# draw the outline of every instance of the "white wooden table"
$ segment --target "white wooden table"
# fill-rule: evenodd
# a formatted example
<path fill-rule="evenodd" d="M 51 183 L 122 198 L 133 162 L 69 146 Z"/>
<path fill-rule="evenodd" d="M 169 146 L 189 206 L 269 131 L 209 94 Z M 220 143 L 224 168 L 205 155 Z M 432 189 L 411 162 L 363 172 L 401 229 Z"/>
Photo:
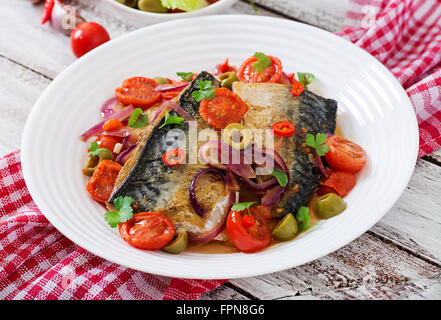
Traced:
<path fill-rule="evenodd" d="M 218 289 L 203 295 L 201 299 L 429 299 L 441 299 L 441 149 L 418 161 L 414 174 L 405 192 L 395 206 L 384 218 L 361 237 L 332 254 L 302 266 L 265 276 L 230 281 Z M 47 25 L 40 26 L 42 5 L 33 5 L 25 1 L 15 0 L 2 0 L 0 4 L 0 156 L 19 148 L 23 127 L 34 102 L 56 75 L 75 60 L 70 50 L 69 39 Z M 341 30 L 347 0 L 255 0 L 261 14 L 298 20 L 315 25 L 331 31 Z M 68 0 L 64 1 L 75 6 L 84 18 L 104 24 L 113 39 L 135 29 L 127 20 L 112 15 L 102 0 Z M 241 0 L 228 13 L 256 14 L 246 0 Z"/>

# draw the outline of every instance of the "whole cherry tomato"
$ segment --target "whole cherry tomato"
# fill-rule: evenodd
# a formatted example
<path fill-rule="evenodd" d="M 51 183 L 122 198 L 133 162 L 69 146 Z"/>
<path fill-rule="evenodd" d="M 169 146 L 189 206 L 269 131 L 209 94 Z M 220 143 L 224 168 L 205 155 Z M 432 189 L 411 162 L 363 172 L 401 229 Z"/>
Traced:
<path fill-rule="evenodd" d="M 106 29 L 97 23 L 93 22 L 85 22 L 80 24 L 72 31 L 71 36 L 71 47 L 74 54 L 77 58 L 81 57 L 88 52 L 111 39 Z"/>

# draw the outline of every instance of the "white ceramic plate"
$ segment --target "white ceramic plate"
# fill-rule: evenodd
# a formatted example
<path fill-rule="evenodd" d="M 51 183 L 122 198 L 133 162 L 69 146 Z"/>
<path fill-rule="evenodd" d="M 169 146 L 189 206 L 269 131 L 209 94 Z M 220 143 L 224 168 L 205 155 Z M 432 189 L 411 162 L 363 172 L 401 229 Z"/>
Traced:
<path fill-rule="evenodd" d="M 109 5 L 115 12 L 119 17 L 123 16 L 131 19 L 131 24 L 135 23 L 142 26 L 179 19 L 188 18 L 199 16 L 219 14 L 223 12 L 232 6 L 237 0 L 221 0 L 215 3 L 201 9 L 196 10 L 191 12 L 179 13 L 168 13 L 164 14 L 148 12 L 132 8 L 124 5 L 115 0 L 105 0 Z"/>
<path fill-rule="evenodd" d="M 412 106 L 404 90 L 387 69 L 367 53 L 348 42 L 332 34 L 308 25 L 281 19 L 254 16 L 222 15 L 169 22 L 145 28 L 114 40 L 89 53 L 70 66 L 51 83 L 34 106 L 25 128 L 22 145 L 23 170 L 28 187 L 39 208 L 56 228 L 74 242 L 95 254 L 113 262 L 146 272 L 169 276 L 192 278 L 233 278 L 253 276 L 282 270 L 300 265 L 330 253 L 358 237 L 378 221 L 395 203 L 408 183 L 416 162 L 418 143 L 417 123 Z M 314 73 L 318 80 L 316 87 L 320 94 L 338 100 L 338 124 L 345 135 L 365 148 L 369 159 L 358 179 L 358 184 L 346 199 L 348 205 L 344 213 L 332 219 L 321 222 L 293 241 L 277 245 L 255 254 L 207 254 L 185 253 L 178 255 L 138 250 L 125 243 L 116 231 L 109 228 L 103 218 L 105 210 L 90 198 L 85 188 L 86 180 L 81 173 L 85 158 L 85 144 L 77 138 L 80 134 L 99 120 L 100 107 L 114 92 L 124 79 L 138 75 L 175 77 L 175 71 L 187 71 L 214 70 L 214 65 L 229 57 L 231 62 L 237 65 L 257 51 L 280 57 L 287 72 L 305 71 Z"/>

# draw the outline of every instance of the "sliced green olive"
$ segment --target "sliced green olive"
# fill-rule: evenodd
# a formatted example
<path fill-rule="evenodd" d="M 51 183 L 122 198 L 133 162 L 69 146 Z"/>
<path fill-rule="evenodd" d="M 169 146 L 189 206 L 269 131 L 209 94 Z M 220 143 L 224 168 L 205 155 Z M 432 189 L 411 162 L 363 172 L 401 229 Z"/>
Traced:
<path fill-rule="evenodd" d="M 167 84 L 169 84 L 169 83 L 168 79 L 167 79 L 163 77 L 156 77 L 152 79 L 160 85 Z"/>
<path fill-rule="evenodd" d="M 230 90 L 232 90 L 233 83 L 239 80 L 235 72 L 227 72 L 225 73 L 224 73 L 219 76 L 219 80 L 221 81 L 221 86 Z"/>
<path fill-rule="evenodd" d="M 102 150 L 101 150 L 99 154 L 99 158 L 100 162 L 102 160 L 113 160 L 113 155 L 111 151 L 106 149 Z"/>
<path fill-rule="evenodd" d="M 316 207 L 317 209 L 317 213 L 321 219 L 328 219 L 333 217 L 339 214 L 345 210 L 346 204 L 341 197 L 333 193 L 329 193 L 317 199 Z"/>
<path fill-rule="evenodd" d="M 232 147 L 237 150 L 242 150 L 249 146 L 251 142 L 252 138 L 251 130 L 241 124 L 237 123 L 233 123 L 224 128 L 222 134 L 222 138 L 224 142 Z"/>
<path fill-rule="evenodd" d="M 98 156 L 96 155 L 89 157 L 88 161 L 82 171 L 85 176 L 92 176 L 98 164 L 101 160 L 113 160 L 113 153 L 106 149 L 102 150 Z"/>
<path fill-rule="evenodd" d="M 163 6 L 162 5 L 161 0 L 138 0 L 138 8 L 143 11 L 146 11 L 156 13 L 165 13 L 169 10 Z"/>
<path fill-rule="evenodd" d="M 298 232 L 298 226 L 296 221 L 293 215 L 291 213 L 287 215 L 277 224 L 272 233 L 272 236 L 277 240 L 282 241 L 286 241 L 290 240 L 294 238 Z"/>
<path fill-rule="evenodd" d="M 178 231 L 176 236 L 175 239 L 170 242 L 170 244 L 163 248 L 161 249 L 169 253 L 176 254 L 180 253 L 186 249 L 188 242 L 188 236 L 186 231 L 185 230 L 181 230 L 179 231 Z"/>

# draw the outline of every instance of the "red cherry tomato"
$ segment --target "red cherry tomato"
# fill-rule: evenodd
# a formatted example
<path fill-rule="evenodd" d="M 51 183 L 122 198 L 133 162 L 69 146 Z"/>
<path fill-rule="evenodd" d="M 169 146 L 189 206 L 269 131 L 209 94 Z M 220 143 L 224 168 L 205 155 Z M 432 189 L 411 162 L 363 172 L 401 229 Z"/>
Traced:
<path fill-rule="evenodd" d="M 114 149 L 116 144 L 122 142 L 122 138 L 115 137 L 111 136 L 104 135 L 97 138 L 96 141 L 99 144 L 100 148 L 104 148 L 109 150 L 109 151 L 113 152 Z"/>
<path fill-rule="evenodd" d="M 224 63 L 216 65 L 217 74 L 221 74 L 232 71 L 236 71 L 236 68 L 229 65 L 229 59 L 227 58 Z"/>
<path fill-rule="evenodd" d="M 79 25 L 72 31 L 71 36 L 71 47 L 74 55 L 78 58 L 102 44 L 110 40 L 110 37 L 106 30 L 102 26 L 97 23 L 93 22 L 84 22 Z"/>
<path fill-rule="evenodd" d="M 122 238 L 131 245 L 139 249 L 152 250 L 160 249 L 166 245 L 172 240 L 175 233 L 175 227 L 172 221 L 168 218 L 160 213 L 154 212 L 142 212 L 134 215 L 132 219 L 119 225 L 119 231 Z"/>
<path fill-rule="evenodd" d="M 160 101 L 162 97 L 161 93 L 154 90 L 158 85 L 154 80 L 148 78 L 142 77 L 134 77 L 125 80 L 120 88 L 117 88 L 115 91 L 117 99 L 122 103 L 126 105 L 133 105 L 140 108 L 145 109 L 151 106 Z"/>
<path fill-rule="evenodd" d="M 200 114 L 209 124 L 220 130 L 225 128 L 228 125 L 232 123 L 239 123 L 242 119 L 248 110 L 248 105 L 236 94 L 225 88 L 219 88 L 215 90 L 216 97 L 210 100 L 203 99 L 200 105 Z"/>
<path fill-rule="evenodd" d="M 351 191 L 356 184 L 356 176 L 352 173 L 341 171 L 332 171 L 329 177 L 326 181 L 322 183 L 318 191 L 317 192 L 319 196 L 329 193 L 334 193 L 338 195 L 343 198 Z"/>
<path fill-rule="evenodd" d="M 275 123 L 272 127 L 272 129 L 277 136 L 286 137 L 292 136 L 293 135 L 295 131 L 295 127 L 291 122 L 287 121 L 282 121 Z"/>
<path fill-rule="evenodd" d="M 113 190 L 115 182 L 120 171 L 122 167 L 120 164 L 110 160 L 101 160 L 95 170 L 86 187 L 92 198 L 98 202 L 102 203 L 106 202 L 109 198 Z"/>
<path fill-rule="evenodd" d="M 260 73 L 255 70 L 253 66 L 259 60 L 253 56 L 247 59 L 241 66 L 238 71 L 237 75 L 240 81 L 248 83 L 266 83 L 264 82 L 273 83 L 279 83 L 282 77 L 282 65 L 281 61 L 277 58 L 271 56 L 267 56 L 271 59 L 271 65 Z"/>
<path fill-rule="evenodd" d="M 123 125 L 120 120 L 113 118 L 111 118 L 104 123 L 103 128 L 104 131 L 110 131 L 119 129 L 123 127 Z"/>
<path fill-rule="evenodd" d="M 366 153 L 362 147 L 357 144 L 346 139 L 342 137 L 334 135 L 328 138 L 327 143 L 331 149 L 326 153 L 325 158 L 328 164 L 334 169 L 340 171 L 344 171 L 348 172 L 355 173 L 359 171 L 363 168 L 366 163 Z"/>
<path fill-rule="evenodd" d="M 244 213 L 232 210 L 227 218 L 226 229 L 230 239 L 237 248 L 243 252 L 249 253 L 258 251 L 268 246 L 271 240 L 271 234 L 267 223 L 264 217 L 256 211 L 250 210 L 255 220 L 255 223 L 248 227 L 246 226 L 247 222 L 243 222 L 244 218 L 243 214 Z"/>

